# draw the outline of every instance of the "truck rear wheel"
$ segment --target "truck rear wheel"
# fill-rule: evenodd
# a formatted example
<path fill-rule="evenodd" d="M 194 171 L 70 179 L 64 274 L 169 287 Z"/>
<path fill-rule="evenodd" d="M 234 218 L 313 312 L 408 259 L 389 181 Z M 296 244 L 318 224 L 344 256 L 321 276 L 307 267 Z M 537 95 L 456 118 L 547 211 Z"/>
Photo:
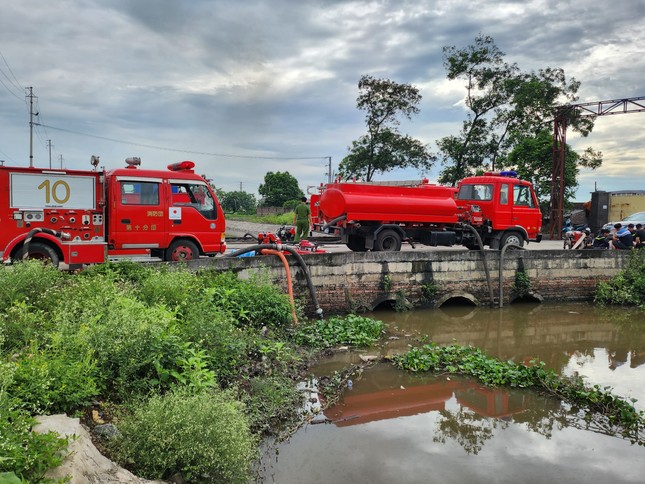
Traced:
<path fill-rule="evenodd" d="M 523 248 L 524 240 L 520 233 L 514 231 L 508 232 L 503 235 L 500 241 L 500 249 L 504 247 L 505 245 L 510 243 L 518 246 Z"/>
<path fill-rule="evenodd" d="M 34 259 L 49 263 L 54 267 L 58 267 L 60 262 L 60 258 L 54 249 L 50 246 L 46 244 L 38 242 L 31 242 L 28 247 L 28 259 Z M 24 252 L 24 247 L 17 252 L 17 260 L 22 260 Z"/>
<path fill-rule="evenodd" d="M 394 230 L 387 229 L 380 232 L 377 237 L 375 241 L 375 250 L 380 251 L 400 251 L 402 242 L 400 235 Z"/>
<path fill-rule="evenodd" d="M 364 252 L 367 250 L 365 246 L 365 238 L 355 235 L 350 235 L 346 244 L 349 249 L 356 252 Z"/>
<path fill-rule="evenodd" d="M 193 260 L 199 258 L 199 250 L 197 246 L 189 240 L 181 239 L 180 240 L 174 241 L 167 250 L 165 256 L 165 261 L 184 261 Z"/>

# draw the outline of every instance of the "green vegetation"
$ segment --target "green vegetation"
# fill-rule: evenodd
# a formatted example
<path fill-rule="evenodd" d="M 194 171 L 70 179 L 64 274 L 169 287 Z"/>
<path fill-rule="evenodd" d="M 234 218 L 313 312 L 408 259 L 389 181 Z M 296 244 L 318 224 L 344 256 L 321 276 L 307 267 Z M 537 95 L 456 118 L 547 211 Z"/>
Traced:
<path fill-rule="evenodd" d="M 350 315 L 343 317 L 331 317 L 325 320 L 320 320 L 306 323 L 299 326 L 295 335 L 296 341 L 314 347 L 325 348 L 341 344 L 348 344 L 358 346 L 368 346 L 376 342 L 380 337 L 384 327 L 382 322 L 367 317 L 355 315 Z"/>
<path fill-rule="evenodd" d="M 519 297 L 523 297 L 528 295 L 531 290 L 531 282 L 529 277 L 527 273 L 523 270 L 518 270 L 515 275 L 514 287 L 513 288 L 516 293 Z"/>
<path fill-rule="evenodd" d="M 595 302 L 602 305 L 630 305 L 645 308 L 645 250 L 638 250 L 630 251 L 627 267 L 614 277 L 608 281 L 599 283 L 596 290 L 595 298 Z"/>
<path fill-rule="evenodd" d="M 433 344 L 429 344 L 418 348 L 414 348 L 406 353 L 395 358 L 394 363 L 397 367 L 415 372 L 444 372 L 477 378 L 481 382 L 489 386 L 505 385 L 522 388 L 534 388 L 546 391 L 563 399 L 578 407 L 586 408 L 589 412 L 598 414 L 607 419 L 609 423 L 621 429 L 624 436 L 641 445 L 645 445 L 641 430 L 645 425 L 644 412 L 636 410 L 633 404 L 611 394 L 609 387 L 601 388 L 597 385 L 591 387 L 585 386 L 581 378 L 563 378 L 552 370 L 544 369 L 544 362 L 532 361 L 530 366 L 515 363 L 511 361 L 503 362 L 488 356 L 477 347 L 454 345 L 443 347 Z"/>
<path fill-rule="evenodd" d="M 278 207 L 282 207 L 285 202 L 299 199 L 305 195 L 298 185 L 298 180 L 287 171 L 283 172 L 270 172 L 265 173 L 264 183 L 259 186 L 258 191 L 262 197 L 261 204 L 267 206 Z"/>
<path fill-rule="evenodd" d="M 206 270 L 196 273 L 177 267 L 158 268 L 126 262 L 97 265 L 78 274 L 67 274 L 33 260 L 0 268 L 0 477 L 38 481 L 47 469 L 60 463 L 59 451 L 67 442 L 53 434 L 32 434 L 33 415 L 63 412 L 81 417 L 97 409 L 108 420 L 113 419 L 122 436 L 104 443 L 113 460 L 143 476 L 164 480 L 178 473 L 188 482 L 247 482 L 261 436 L 278 436 L 283 429 L 295 428 L 305 417 L 298 412 L 304 396 L 296 389 L 314 349 L 336 344 L 367 345 L 381 335 L 382 323 L 356 316 L 304 323 L 293 329 L 289 298 L 260 277 L 241 282 L 234 274 Z"/>

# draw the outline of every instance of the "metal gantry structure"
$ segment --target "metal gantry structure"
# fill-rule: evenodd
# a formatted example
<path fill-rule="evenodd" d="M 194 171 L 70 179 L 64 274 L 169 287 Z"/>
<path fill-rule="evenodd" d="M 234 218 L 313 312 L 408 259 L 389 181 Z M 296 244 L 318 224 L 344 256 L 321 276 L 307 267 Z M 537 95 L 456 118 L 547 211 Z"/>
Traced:
<path fill-rule="evenodd" d="M 566 138 L 567 121 L 571 116 L 578 117 L 593 117 L 640 112 L 645 112 L 645 97 L 636 97 L 614 100 L 598 101 L 574 104 L 559 107 L 556 111 L 554 121 L 552 182 L 550 206 L 550 235 L 552 239 L 558 235 L 563 223 L 564 201 L 564 178 L 565 172 Z"/>

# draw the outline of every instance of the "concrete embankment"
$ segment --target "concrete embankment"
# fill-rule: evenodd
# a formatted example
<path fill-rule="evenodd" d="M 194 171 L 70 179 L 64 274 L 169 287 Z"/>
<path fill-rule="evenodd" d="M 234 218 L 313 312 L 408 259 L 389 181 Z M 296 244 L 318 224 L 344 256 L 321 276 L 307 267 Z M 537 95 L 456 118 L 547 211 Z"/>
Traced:
<path fill-rule="evenodd" d="M 499 304 L 500 284 L 500 251 L 486 250 L 485 259 L 479 251 L 460 250 L 421 250 L 396 252 L 336 253 L 314 254 L 304 256 L 320 305 L 327 314 L 373 309 L 383 303 L 397 303 L 415 307 L 436 306 L 458 297 L 473 304 Z M 505 253 L 502 270 L 502 304 L 512 303 L 520 294 L 515 289 L 516 275 L 523 272 L 531 296 L 537 300 L 591 300 L 598 283 L 614 276 L 624 267 L 628 254 L 621 251 L 571 250 L 510 250 Z M 219 270 L 232 270 L 244 278 L 262 272 L 274 282 L 286 288 L 284 267 L 276 257 L 259 256 L 239 258 L 221 257 L 191 261 L 190 266 L 195 268 L 210 267 Z M 305 275 L 293 259 L 291 269 L 296 296 L 310 302 Z M 308 303 L 307 309 L 313 313 L 314 307 Z"/>

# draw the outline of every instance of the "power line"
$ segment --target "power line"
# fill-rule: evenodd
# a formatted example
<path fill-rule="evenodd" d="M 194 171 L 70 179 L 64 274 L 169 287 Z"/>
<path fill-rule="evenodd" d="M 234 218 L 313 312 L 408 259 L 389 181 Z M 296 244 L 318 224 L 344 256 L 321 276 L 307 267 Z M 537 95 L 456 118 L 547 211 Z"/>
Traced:
<path fill-rule="evenodd" d="M 20 83 L 14 74 L 12 70 L 1 51 L 0 52 L 0 57 L 2 57 L 4 63 L 8 69 L 12 76 L 14 81 L 15 81 L 15 84 L 10 80 L 3 70 L 3 74 L 15 88 L 21 92 L 25 91 L 23 87 Z"/>
<path fill-rule="evenodd" d="M 330 158 L 327 156 L 301 157 L 277 157 L 263 156 L 239 155 L 220 153 L 205 152 L 165 147 L 120 140 L 112 138 L 89 134 L 67 129 L 52 126 L 39 123 L 34 123 L 34 125 L 40 126 L 51 129 L 108 141 L 153 149 L 176 152 L 208 156 L 247 159 L 287 160 L 316 160 Z"/>

